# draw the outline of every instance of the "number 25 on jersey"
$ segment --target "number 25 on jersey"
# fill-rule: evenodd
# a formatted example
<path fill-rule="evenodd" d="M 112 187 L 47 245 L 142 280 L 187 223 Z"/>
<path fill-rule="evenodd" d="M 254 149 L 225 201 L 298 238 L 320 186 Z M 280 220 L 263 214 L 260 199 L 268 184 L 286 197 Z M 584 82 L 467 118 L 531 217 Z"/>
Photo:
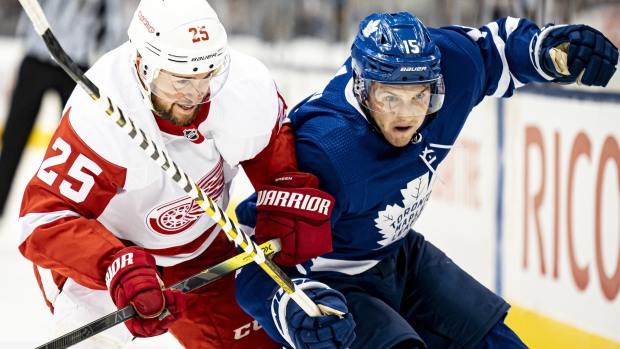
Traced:
<path fill-rule="evenodd" d="M 83 171 L 85 168 L 97 176 L 103 171 L 96 163 L 84 155 L 80 153 L 72 164 L 67 172 L 68 176 L 81 183 L 81 185 L 78 190 L 73 189 L 71 183 L 63 179 L 59 185 L 59 192 L 66 197 L 76 202 L 83 202 L 94 185 L 95 181 L 92 175 Z M 37 175 L 38 178 L 49 186 L 54 186 L 59 173 L 48 168 L 66 163 L 72 151 L 71 146 L 59 136 L 55 141 L 51 148 L 54 150 L 59 150 L 60 154 L 48 158 L 43 161 Z"/>

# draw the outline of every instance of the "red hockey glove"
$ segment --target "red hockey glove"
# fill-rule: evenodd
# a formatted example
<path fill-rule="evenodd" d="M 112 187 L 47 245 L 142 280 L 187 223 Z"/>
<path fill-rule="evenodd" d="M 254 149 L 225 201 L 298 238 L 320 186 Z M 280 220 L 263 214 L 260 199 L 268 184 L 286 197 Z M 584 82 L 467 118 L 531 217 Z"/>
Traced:
<path fill-rule="evenodd" d="M 276 263 L 286 266 L 293 266 L 313 258 L 332 251 L 330 216 L 334 201 L 332 196 L 318 189 L 318 178 L 308 173 L 289 172 L 280 174 L 272 181 L 272 185 L 264 186 L 258 191 L 257 208 L 258 212 L 255 232 L 256 240 L 260 244 L 274 238 L 280 238 L 282 245 L 282 251 L 273 259 Z"/>
<path fill-rule="evenodd" d="M 182 312 L 186 307 L 186 295 L 178 290 L 162 289 L 163 284 L 157 271 L 154 256 L 137 247 L 131 247 L 122 250 L 115 254 L 106 274 L 106 282 L 112 298 L 117 308 L 121 309 L 130 304 L 134 307 L 138 316 L 126 321 L 125 324 L 134 337 L 151 337 L 166 333 L 171 325 L 182 317 Z"/>

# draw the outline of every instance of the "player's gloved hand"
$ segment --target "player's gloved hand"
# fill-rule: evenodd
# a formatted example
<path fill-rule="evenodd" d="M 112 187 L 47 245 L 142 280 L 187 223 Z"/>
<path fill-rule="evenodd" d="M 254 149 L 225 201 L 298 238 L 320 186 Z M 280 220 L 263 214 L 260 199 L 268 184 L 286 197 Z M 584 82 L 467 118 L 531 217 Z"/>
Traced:
<path fill-rule="evenodd" d="M 121 309 L 130 304 L 134 307 L 138 316 L 126 321 L 125 324 L 134 337 L 151 337 L 166 333 L 171 325 L 182 317 L 182 313 L 186 307 L 186 295 L 178 290 L 162 289 L 163 285 L 156 267 L 155 259 L 151 254 L 137 247 L 129 247 L 115 254 L 106 274 L 106 281 L 111 296 L 117 308 Z"/>
<path fill-rule="evenodd" d="M 616 70 L 619 55 L 618 50 L 602 33 L 595 29 L 586 25 L 569 25 L 563 26 L 551 27 L 549 32 L 542 42 L 540 50 L 540 60 L 542 69 L 548 74 L 555 77 L 555 81 L 561 83 L 571 83 L 576 82 L 580 85 L 595 86 L 606 86 Z"/>
<path fill-rule="evenodd" d="M 327 315 L 314 318 L 307 315 L 293 300 L 289 301 L 286 307 L 286 319 L 289 335 L 296 349 L 343 349 L 348 348 L 356 336 L 354 332 L 355 324 L 352 314 L 348 312 L 344 296 L 337 290 L 326 288 L 305 289 L 304 292 L 317 304 L 323 305 L 344 313 L 343 317 L 336 315 Z"/>
<path fill-rule="evenodd" d="M 260 244 L 274 238 L 280 238 L 282 245 L 282 251 L 273 259 L 276 263 L 286 266 L 293 266 L 321 255 L 332 251 L 330 216 L 334 201 L 332 196 L 318 189 L 318 179 L 309 173 L 293 172 L 278 174 L 271 184 L 263 187 L 258 191 L 257 206 L 258 211 L 255 232 L 256 240 Z"/>

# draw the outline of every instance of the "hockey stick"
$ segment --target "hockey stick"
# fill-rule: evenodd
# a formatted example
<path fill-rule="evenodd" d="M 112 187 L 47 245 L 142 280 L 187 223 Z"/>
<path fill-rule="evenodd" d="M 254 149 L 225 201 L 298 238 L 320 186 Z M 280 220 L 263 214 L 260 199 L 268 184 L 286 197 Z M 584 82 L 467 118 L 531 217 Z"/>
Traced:
<path fill-rule="evenodd" d="M 302 290 L 298 289 L 288 276 L 270 259 L 266 259 L 264 254 L 252 240 L 205 194 L 199 186 L 172 161 L 165 151 L 159 149 L 129 117 L 125 117 L 122 111 L 113 105 L 111 100 L 99 90 L 97 86 L 87 78 L 62 48 L 50 29 L 49 24 L 37 0 L 18 0 L 33 24 L 36 31 L 43 39 L 50 53 L 55 60 L 76 83 L 82 87 L 109 117 L 113 121 L 150 157 L 161 167 L 163 171 L 175 181 L 222 229 L 235 243 L 251 256 L 258 265 L 310 316 L 317 317 L 324 314 L 319 308 Z"/>
<path fill-rule="evenodd" d="M 136 316 L 135 311 L 131 304 L 121 309 L 105 316 L 40 346 L 34 349 L 61 349 L 69 347 L 130 319 Z M 247 252 L 242 253 L 222 262 L 195 275 L 181 281 L 169 287 L 171 290 L 179 290 L 186 293 L 211 283 L 232 272 L 252 262 L 252 258 Z M 266 256 L 278 253 L 281 249 L 281 245 L 279 239 L 276 239 L 263 243 L 259 247 Z"/>

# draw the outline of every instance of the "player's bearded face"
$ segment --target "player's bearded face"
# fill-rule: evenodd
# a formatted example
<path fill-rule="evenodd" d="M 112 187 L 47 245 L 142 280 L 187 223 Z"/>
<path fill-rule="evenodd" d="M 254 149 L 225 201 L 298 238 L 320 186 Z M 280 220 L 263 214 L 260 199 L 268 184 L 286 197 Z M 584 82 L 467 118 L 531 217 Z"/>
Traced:
<path fill-rule="evenodd" d="M 218 92 L 227 78 L 227 74 L 218 77 L 218 73 L 222 71 L 222 67 L 204 73 L 187 75 L 177 74 L 161 69 L 155 73 L 152 81 L 148 84 L 150 88 L 150 98 L 154 111 L 165 120 L 179 126 L 185 126 L 190 124 L 195 118 L 201 105 L 208 102 L 213 95 L 211 87 L 214 83 L 217 87 Z M 141 70 L 138 68 L 142 62 L 141 57 L 136 58 L 136 65 L 143 88 L 146 89 L 145 75 L 140 74 Z M 214 82 L 215 77 L 220 78 Z M 228 70 L 224 69 L 226 74 Z"/>
<path fill-rule="evenodd" d="M 187 106 L 171 102 L 164 99 L 160 98 L 153 94 L 151 94 L 151 102 L 156 113 L 165 120 L 177 126 L 186 126 L 193 122 L 201 105 L 191 105 Z"/>
<path fill-rule="evenodd" d="M 368 104 L 370 112 L 378 127 L 387 141 L 391 144 L 398 147 L 406 146 L 411 140 L 415 133 L 422 124 L 428 112 L 428 107 L 431 94 L 431 89 L 429 84 L 423 85 L 390 85 L 373 82 L 368 95 Z"/>
<path fill-rule="evenodd" d="M 216 75 L 219 69 L 217 69 L 206 73 L 190 75 L 180 75 L 174 74 L 165 70 L 161 70 L 156 79 L 153 80 L 151 97 L 151 101 L 155 111 L 159 115 L 165 120 L 179 126 L 185 126 L 190 124 L 194 120 L 201 105 L 208 97 L 210 88 L 211 78 Z"/>

